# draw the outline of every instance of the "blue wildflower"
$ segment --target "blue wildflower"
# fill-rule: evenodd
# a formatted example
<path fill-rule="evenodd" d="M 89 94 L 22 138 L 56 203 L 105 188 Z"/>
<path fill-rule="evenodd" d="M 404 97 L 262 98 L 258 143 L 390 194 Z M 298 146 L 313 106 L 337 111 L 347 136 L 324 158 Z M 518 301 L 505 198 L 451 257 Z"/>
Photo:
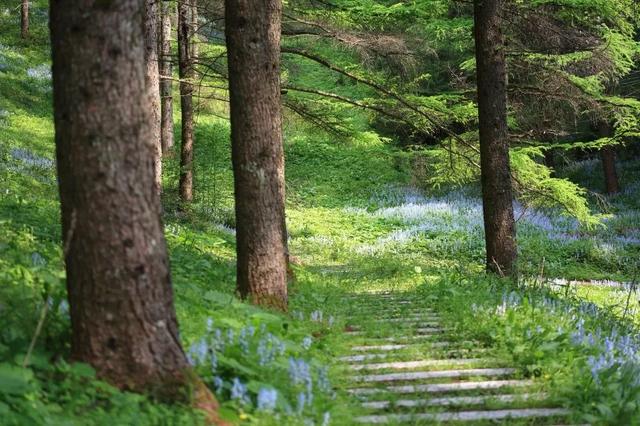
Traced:
<path fill-rule="evenodd" d="M 312 338 L 309 336 L 307 336 L 303 339 L 302 344 L 303 348 L 306 350 L 310 349 L 310 348 L 312 344 Z"/>
<path fill-rule="evenodd" d="M 231 393 L 230 398 L 233 400 L 238 400 L 242 403 L 249 403 L 250 401 L 246 385 L 241 382 L 239 378 L 235 377 L 232 382 Z"/>
<path fill-rule="evenodd" d="M 213 381 L 213 383 L 214 389 L 216 393 L 220 393 L 223 387 L 224 383 L 223 379 L 219 376 L 214 376 Z"/>
<path fill-rule="evenodd" d="M 302 414 L 304 410 L 306 403 L 306 397 L 305 393 L 301 392 L 300 392 L 297 397 L 297 410 L 298 414 Z"/>
<path fill-rule="evenodd" d="M 323 418 L 321 426 L 329 426 L 330 422 L 330 417 L 331 419 L 330 412 L 328 412 L 328 411 L 323 414 Z"/>
<path fill-rule="evenodd" d="M 275 409 L 277 401 L 278 394 L 277 390 L 273 389 L 265 388 L 261 388 L 258 393 L 257 402 L 257 406 L 258 410 L 271 411 Z"/>

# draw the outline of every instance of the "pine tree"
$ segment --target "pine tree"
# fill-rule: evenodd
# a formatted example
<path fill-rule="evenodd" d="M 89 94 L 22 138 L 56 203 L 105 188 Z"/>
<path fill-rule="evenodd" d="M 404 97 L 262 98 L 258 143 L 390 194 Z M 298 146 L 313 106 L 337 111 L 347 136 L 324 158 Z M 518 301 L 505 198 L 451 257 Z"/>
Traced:
<path fill-rule="evenodd" d="M 118 7 L 95 7 L 93 3 L 80 3 L 67 0 L 51 2 L 50 17 L 53 69 L 55 141 L 62 216 L 62 226 L 72 333 L 72 359 L 92 364 L 100 377 L 121 388 L 137 391 L 151 391 L 162 399 L 185 402 L 193 396 L 195 405 L 208 411 L 212 421 L 217 421 L 215 399 L 191 370 L 181 346 L 174 306 L 167 250 L 161 219 L 159 194 L 154 189 L 154 125 L 147 78 L 146 41 L 144 35 L 145 0 L 118 0 Z"/>
<path fill-rule="evenodd" d="M 237 237 L 237 283 L 239 294 L 255 303 L 283 309 L 287 309 L 286 254 L 286 243 L 284 201 L 284 157 L 282 140 L 280 94 L 280 42 L 282 5 L 280 0 L 269 0 L 258 2 L 247 0 L 225 0 L 225 15 L 230 97 L 232 153 L 235 186 Z"/>
<path fill-rule="evenodd" d="M 178 47 L 180 90 L 182 124 L 179 191 L 182 202 L 191 202 L 193 198 L 193 160 L 194 132 L 193 99 L 195 70 L 194 65 L 194 46 L 195 28 L 193 24 L 195 19 L 193 15 L 197 14 L 196 0 L 178 0 Z"/>
<path fill-rule="evenodd" d="M 21 7 L 21 38 L 25 39 L 29 37 L 29 0 L 22 0 Z"/>
<path fill-rule="evenodd" d="M 162 2 L 161 17 L 161 27 L 159 45 L 159 61 L 161 108 L 161 143 L 163 155 L 165 154 L 174 146 L 173 98 L 172 62 L 171 53 L 171 40 L 172 26 L 171 22 L 172 16 L 175 11 L 175 4 L 165 1 Z"/>
<path fill-rule="evenodd" d="M 150 140 L 154 146 L 154 151 L 153 153 L 155 174 L 154 187 L 159 194 L 162 190 L 162 156 L 160 110 L 160 81 L 158 48 L 159 32 L 159 4 L 157 0 L 146 0 L 144 15 L 144 29 L 146 72 L 145 79 L 148 89 L 148 101 L 151 107 L 150 127 L 151 131 Z"/>
<path fill-rule="evenodd" d="M 507 121 L 507 81 L 504 38 L 502 28 L 502 16 L 505 0 L 475 0 L 474 7 L 477 75 L 482 195 L 483 203 L 487 264 L 488 270 L 507 275 L 516 275 L 517 250 L 509 154 L 509 145 Z"/>

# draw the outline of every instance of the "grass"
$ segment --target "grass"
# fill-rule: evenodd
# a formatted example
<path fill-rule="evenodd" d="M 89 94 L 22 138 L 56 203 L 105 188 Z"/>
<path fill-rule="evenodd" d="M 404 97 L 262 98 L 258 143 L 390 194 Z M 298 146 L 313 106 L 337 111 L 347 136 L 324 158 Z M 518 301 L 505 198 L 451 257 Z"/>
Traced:
<path fill-rule="evenodd" d="M 601 355 L 605 339 L 615 327 L 626 329 L 618 311 L 585 307 L 583 300 L 592 300 L 602 307 L 626 301 L 626 293 L 608 288 L 582 286 L 569 292 L 540 284 L 516 287 L 483 276 L 483 240 L 478 201 L 473 190 L 437 195 L 425 194 L 408 186 L 414 176 L 407 156 L 366 128 L 367 116 L 353 113 L 353 136 L 339 139 L 313 129 L 291 116 L 286 119 L 287 214 L 291 251 L 299 261 L 291 287 L 290 315 L 269 312 L 240 302 L 234 296 L 235 258 L 232 180 L 228 123 L 208 112 L 222 109 L 215 106 L 202 109 L 196 128 L 195 202 L 185 211 L 177 208 L 177 155 L 169 156 L 165 164 L 165 229 L 169 246 L 181 337 L 201 376 L 219 395 L 224 416 L 234 422 L 296 425 L 311 420 L 323 425 L 329 412 L 331 424 L 346 425 L 358 409 L 341 389 L 346 384 L 342 369 L 331 361 L 344 352 L 349 340 L 342 332 L 346 316 L 354 312 L 349 294 L 385 289 L 408 291 L 439 312 L 460 340 L 479 339 L 501 363 L 517 365 L 522 376 L 543 377 L 541 386 L 578 412 L 576 420 L 614 424 L 637 421 L 636 385 L 622 367 L 599 371 L 597 385 L 588 360 Z M 100 381 L 88 366 L 67 362 L 69 328 L 60 245 L 59 216 L 55 174 L 50 82 L 43 64 L 48 64 L 45 2 L 33 2 L 32 40 L 19 41 L 15 5 L 0 0 L 0 25 L 16 30 L 0 33 L 0 192 L 0 414 L 6 424 L 197 424 L 201 418 L 188 407 L 160 403 L 147 396 L 121 392 Z M 622 170 L 625 194 L 609 199 L 607 227 L 590 231 L 574 227 L 573 221 L 556 219 L 554 212 L 527 212 L 519 224 L 520 262 L 524 275 L 537 275 L 544 263 L 544 275 L 552 278 L 632 280 L 639 251 L 632 238 L 638 238 L 636 162 L 629 161 Z M 43 305 L 50 311 L 29 367 L 21 367 Z M 570 166 L 565 171 L 575 180 L 597 189 L 592 166 L 587 163 Z M 586 333 L 600 331 L 597 343 L 576 345 L 570 332 L 583 317 Z M 273 411 L 256 409 L 258 394 L 275 389 L 279 395 Z M 320 79 L 328 90 L 334 83 L 327 74 L 307 72 L 310 64 L 300 61 L 298 75 Z M 295 358 L 299 377 L 292 380 L 290 358 Z M 398 331 L 382 326 L 377 333 L 392 336 Z M 202 347 L 215 348 L 215 369 L 211 353 L 203 354 Z M 565 309 L 575 309 L 576 318 L 571 318 Z M 313 384 L 307 388 L 307 367 Z M 635 310 L 626 317 L 638 319 Z"/>

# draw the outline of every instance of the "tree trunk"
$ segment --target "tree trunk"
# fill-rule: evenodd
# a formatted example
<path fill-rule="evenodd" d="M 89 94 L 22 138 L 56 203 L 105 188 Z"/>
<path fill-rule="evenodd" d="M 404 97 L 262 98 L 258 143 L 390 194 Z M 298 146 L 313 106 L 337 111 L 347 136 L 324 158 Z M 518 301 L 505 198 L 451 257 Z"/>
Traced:
<path fill-rule="evenodd" d="M 173 91 L 172 76 L 171 43 L 171 17 L 175 6 L 171 3 L 164 1 L 161 7 L 161 28 L 159 48 L 160 64 L 159 62 L 160 82 L 161 110 L 161 145 L 163 154 L 165 154 L 173 147 L 174 141 L 173 102 L 172 89 Z"/>
<path fill-rule="evenodd" d="M 77 2 L 70 0 L 51 1 L 50 21 L 52 38 L 55 136 L 68 293 L 71 317 L 73 359 L 91 364 L 100 377 L 122 388 L 140 391 L 151 391 L 159 397 L 173 400 L 188 397 L 186 389 L 196 387 L 196 405 L 214 412 L 216 402 L 190 370 L 179 339 L 166 246 L 161 220 L 159 195 L 154 189 L 154 155 L 155 149 L 154 126 L 145 50 L 144 25 L 145 0 L 119 0 L 116 6 L 96 6 L 96 2 Z"/>
<path fill-rule="evenodd" d="M 153 153 L 155 177 L 153 184 L 159 194 L 162 190 L 162 157 L 160 108 L 160 87 L 158 50 L 159 32 L 159 16 L 158 0 L 145 0 L 144 29 L 146 71 L 145 80 L 148 87 L 148 101 L 150 104 L 150 131 L 151 129 L 150 139 L 153 143 L 155 148 Z"/>
<path fill-rule="evenodd" d="M 180 181 L 179 186 L 180 197 L 183 202 L 191 202 L 193 198 L 193 157 L 194 135 L 193 110 L 193 94 L 194 88 L 193 81 L 195 74 L 194 70 L 193 43 L 193 29 L 192 24 L 193 14 L 197 14 L 196 0 L 178 0 L 178 42 L 181 112 L 182 130 L 181 141 Z"/>
<path fill-rule="evenodd" d="M 556 168 L 555 159 L 554 151 L 549 149 L 548 149 L 544 151 L 544 165 L 552 170 Z"/>
<path fill-rule="evenodd" d="M 257 2 L 246 0 L 225 0 L 226 37 L 228 53 L 231 123 L 232 155 L 235 183 L 237 238 L 237 284 L 240 295 L 256 303 L 283 309 L 287 308 L 286 263 L 286 240 L 284 208 L 284 160 L 282 140 L 280 90 L 280 39 L 282 6 L 280 0 L 268 0 Z"/>
<path fill-rule="evenodd" d="M 198 34 L 199 28 L 198 17 L 197 0 L 192 0 L 192 6 L 191 10 L 192 12 L 190 17 L 191 19 L 191 33 L 192 37 L 190 47 L 191 45 L 191 54 L 194 59 L 198 57 L 199 50 L 198 39 Z"/>
<path fill-rule="evenodd" d="M 615 162 L 615 158 L 616 156 L 614 146 L 606 146 L 600 149 L 600 153 L 602 162 L 606 194 L 615 194 L 620 191 L 619 182 Z M 598 124 L 598 136 L 601 138 L 609 138 L 613 136 L 613 130 L 610 124 L 605 121 L 600 121 Z"/>
<path fill-rule="evenodd" d="M 516 273 L 517 245 L 513 206 L 507 121 L 507 94 L 506 87 L 507 81 L 504 38 L 502 31 L 502 15 L 504 0 L 474 0 L 474 9 L 478 96 L 481 173 L 485 234 L 488 270 L 513 277 Z"/>
<path fill-rule="evenodd" d="M 29 37 L 29 0 L 22 0 L 21 7 L 21 38 L 25 39 Z"/>

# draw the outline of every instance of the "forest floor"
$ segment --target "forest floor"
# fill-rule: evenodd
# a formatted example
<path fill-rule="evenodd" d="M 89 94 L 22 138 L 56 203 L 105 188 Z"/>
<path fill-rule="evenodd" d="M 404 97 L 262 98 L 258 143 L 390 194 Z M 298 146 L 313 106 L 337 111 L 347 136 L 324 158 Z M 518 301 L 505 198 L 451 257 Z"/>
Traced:
<path fill-rule="evenodd" d="M 517 206 L 522 281 L 515 283 L 483 274 L 482 210 L 476 187 L 434 192 L 421 187 L 413 157 L 365 129 L 349 139 L 338 139 L 288 117 L 285 124 L 288 226 L 291 252 L 296 257 L 289 314 L 262 310 L 235 299 L 235 247 L 228 122 L 217 117 L 221 105 L 201 106 L 196 133 L 195 202 L 186 210 L 177 208 L 177 154 L 166 158 L 163 202 L 181 336 L 193 365 L 220 398 L 223 416 L 236 423 L 268 425 L 348 425 L 360 420 L 380 420 L 386 414 L 429 413 L 419 420 L 427 424 L 459 418 L 445 413 L 530 408 L 568 409 L 548 412 L 558 417 L 501 420 L 501 424 L 550 424 L 555 421 L 616 425 L 640 423 L 640 345 L 634 323 L 640 320 L 637 295 L 622 283 L 633 281 L 640 253 L 640 193 L 638 160 L 621 163 L 623 194 L 606 200 L 604 227 L 588 230 L 556 211 L 541 212 Z M 42 8 L 34 7 L 31 42 L 23 43 L 14 34 L 0 33 L 0 246 L 0 414 L 7 425 L 196 424 L 202 419 L 188 407 L 160 403 L 148 397 L 119 391 L 96 379 L 90 366 L 67 363 L 69 322 L 65 293 L 55 169 L 46 16 Z M 599 186 L 596 160 L 569 164 L 558 171 L 595 191 Z M 29 364 L 22 366 L 41 313 L 46 312 L 45 324 Z M 393 394 L 394 386 L 427 386 L 415 394 Z M 10 14 L 1 14 L 1 26 L 17 26 Z M 412 343 L 389 351 L 369 347 Z M 0 0 L 0 11 L 15 5 Z M 592 283 L 571 284 L 570 279 Z"/>

